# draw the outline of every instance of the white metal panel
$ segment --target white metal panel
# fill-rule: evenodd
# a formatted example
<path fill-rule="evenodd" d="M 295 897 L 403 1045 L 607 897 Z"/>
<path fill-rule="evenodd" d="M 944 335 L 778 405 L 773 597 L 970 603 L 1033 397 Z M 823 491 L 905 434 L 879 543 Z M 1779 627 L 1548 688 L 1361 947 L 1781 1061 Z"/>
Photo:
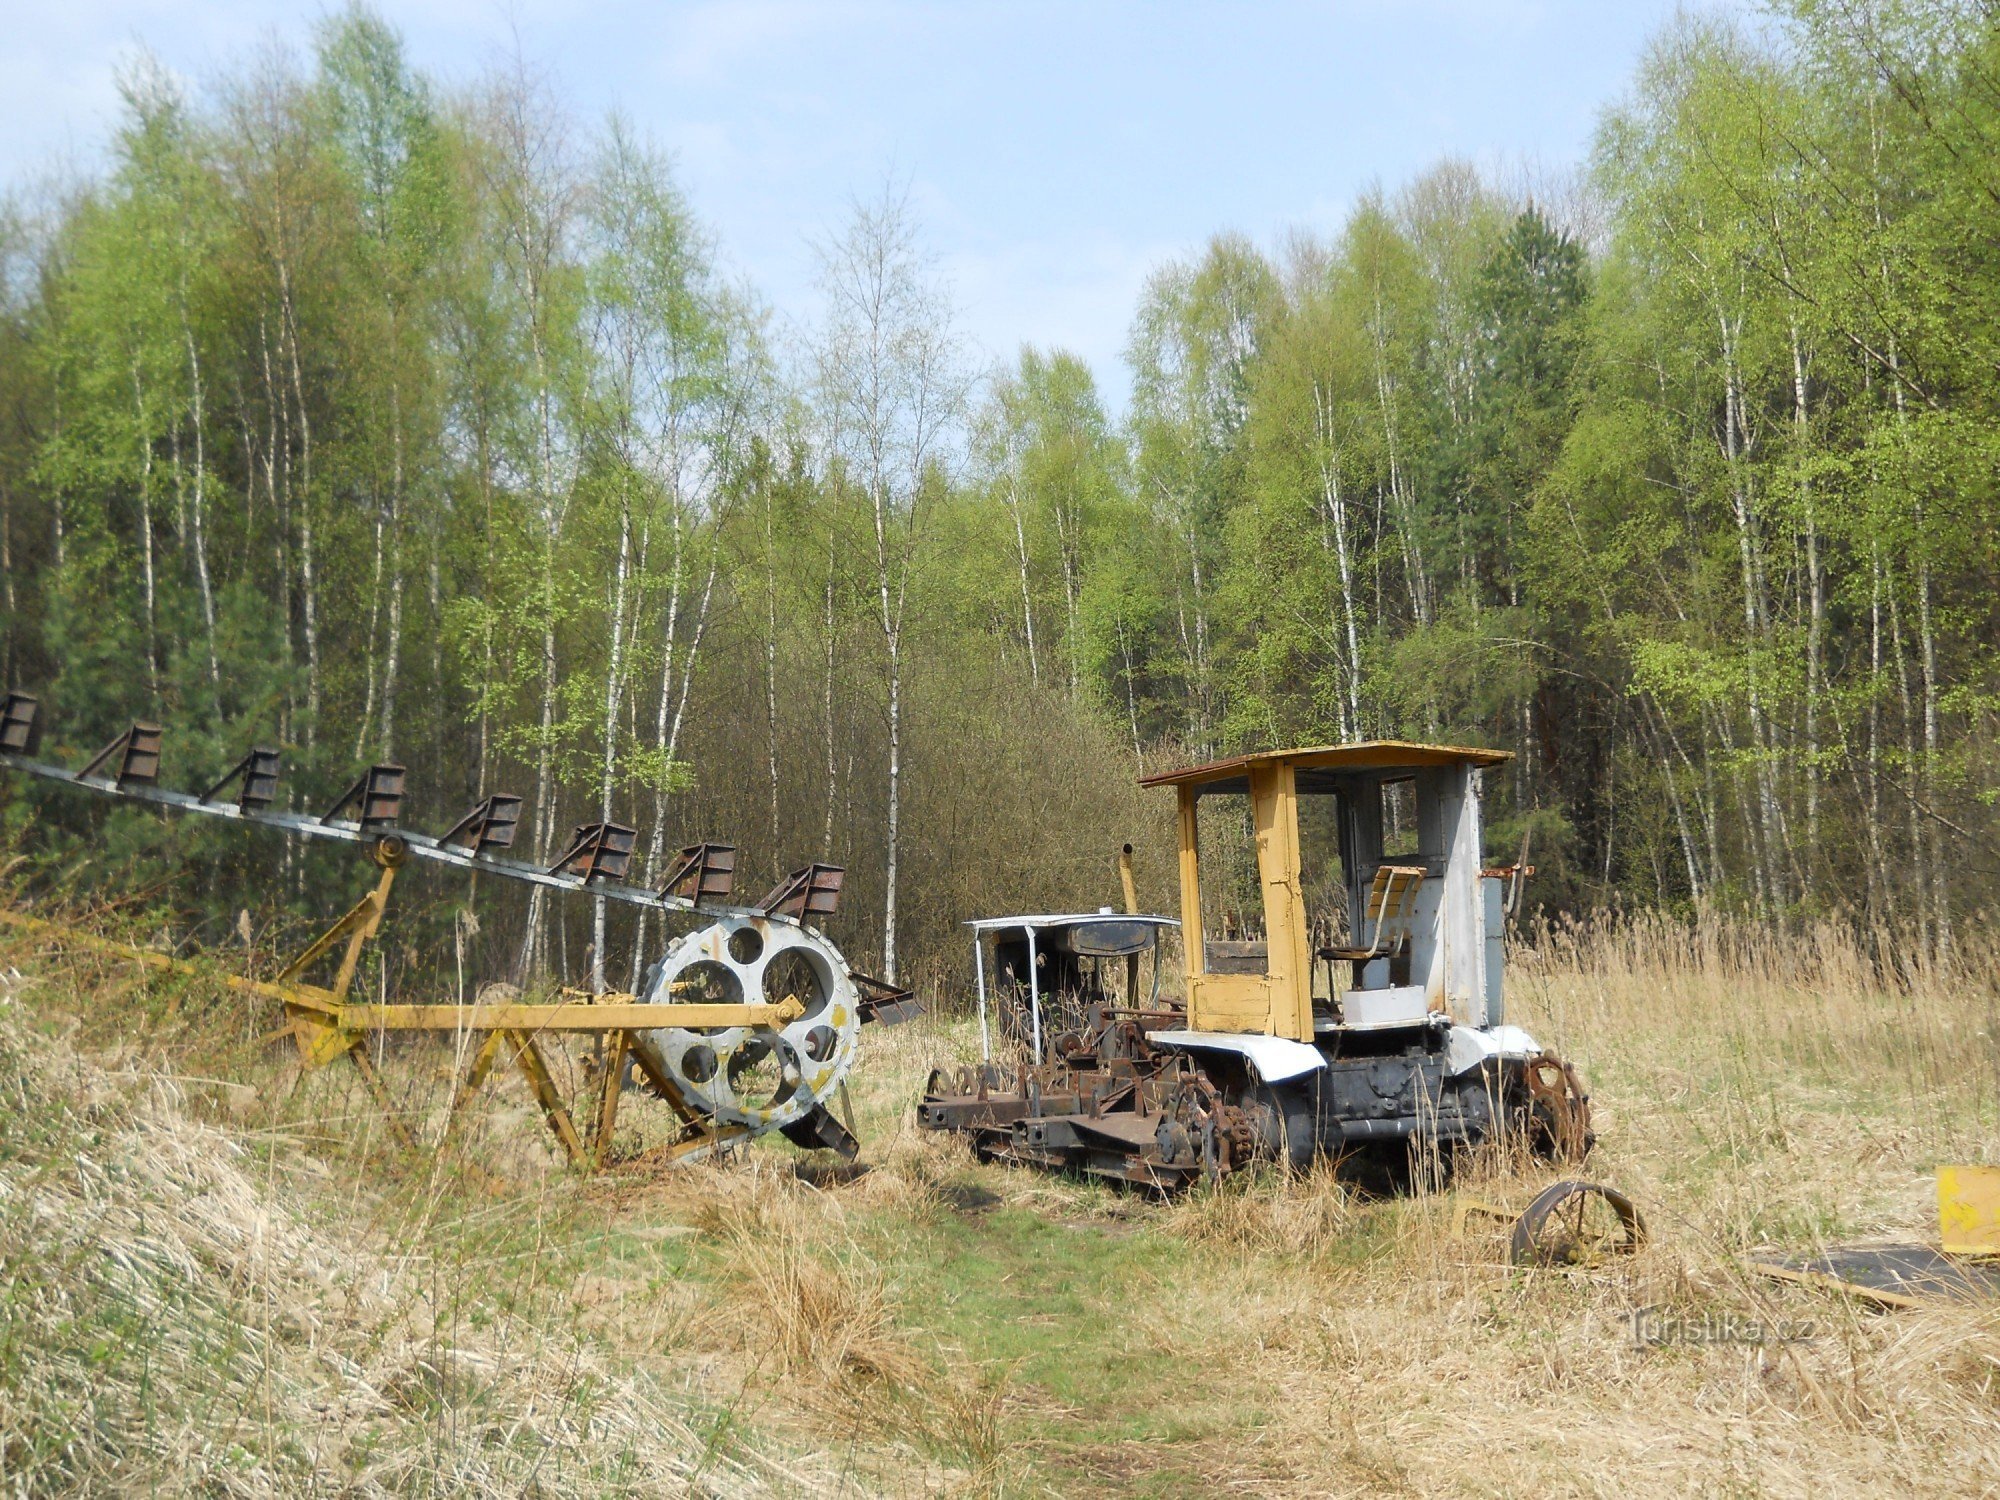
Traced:
<path fill-rule="evenodd" d="M 1031 927 L 1046 928 L 1088 924 L 1105 921 L 1130 922 L 1161 927 L 1178 927 L 1180 919 L 1150 914 L 1129 914 L 1105 908 L 1093 913 L 1042 914 L 985 918 L 969 920 L 961 924 L 981 932 Z"/>
<path fill-rule="evenodd" d="M 1410 915 L 1409 975 L 1413 983 L 1429 995 L 1440 995 L 1443 981 L 1445 949 L 1444 934 L 1444 910 L 1447 886 L 1443 878 L 1434 873 L 1427 876 L 1414 898 Z"/>
<path fill-rule="evenodd" d="M 1289 1039 L 1270 1036 L 1169 1030 L 1147 1033 L 1149 1041 L 1161 1046 L 1234 1053 L 1249 1060 L 1264 1083 L 1275 1084 L 1324 1068 L 1326 1058 L 1315 1047 Z"/>
<path fill-rule="evenodd" d="M 1463 1074 L 1494 1058 L 1524 1059 L 1543 1050 L 1538 1042 L 1525 1030 L 1515 1026 L 1503 1025 L 1490 1028 L 1454 1026 L 1447 1040 L 1447 1068 L 1452 1076 Z"/>
<path fill-rule="evenodd" d="M 1347 1029 L 1373 1029 L 1420 1024 L 1431 1014 L 1429 990 L 1423 985 L 1406 985 L 1373 989 L 1351 989 L 1341 994 L 1340 1003 L 1343 1022 Z"/>
<path fill-rule="evenodd" d="M 1494 876 L 1481 879 L 1485 955 L 1484 992 L 1486 1004 L 1485 1023 L 1496 1027 L 1505 1020 L 1503 980 L 1504 964 L 1504 903 L 1506 882 L 1502 877 Z"/>
<path fill-rule="evenodd" d="M 1485 972 L 1484 910 L 1479 883 L 1482 863 L 1479 772 L 1467 766 L 1446 774 L 1450 780 L 1440 796 L 1441 813 L 1447 820 L 1448 851 L 1440 885 L 1439 960 L 1431 976 L 1432 993 L 1439 996 L 1455 1019 L 1476 1025 L 1485 1023 Z"/>

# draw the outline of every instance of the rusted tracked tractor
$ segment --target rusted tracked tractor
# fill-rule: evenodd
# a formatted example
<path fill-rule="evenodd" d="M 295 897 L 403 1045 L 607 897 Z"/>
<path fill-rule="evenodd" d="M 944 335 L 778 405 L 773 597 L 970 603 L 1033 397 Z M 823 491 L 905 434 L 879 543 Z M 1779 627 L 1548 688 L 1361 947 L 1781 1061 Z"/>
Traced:
<path fill-rule="evenodd" d="M 1225 1098 L 1214 1082 L 1185 1056 L 1154 1048 L 1144 1039 L 1146 1025 L 1178 1022 L 1176 1012 L 1121 1012 L 1094 1006 L 1083 1028 L 1056 1040 L 1054 1060 L 1007 1069 L 991 1064 L 932 1072 L 918 1114 L 922 1127 L 963 1131 L 981 1159 L 1085 1172 L 1167 1192 L 1250 1163 L 1260 1147 L 1253 1115 Z"/>
<path fill-rule="evenodd" d="M 984 1157 L 1081 1171 L 1165 1190 L 1221 1176 L 1260 1157 L 1302 1166 L 1331 1156 L 1395 1183 L 1427 1161 L 1442 1169 L 1464 1149 L 1508 1141 L 1555 1160 L 1581 1161 L 1593 1143 L 1589 1105 L 1579 1074 L 1503 1016 L 1502 901 L 1521 871 L 1482 868 L 1479 771 L 1509 758 L 1501 752 L 1393 741 L 1257 754 L 1150 778 L 1180 796 L 1180 921 L 1130 912 L 979 919 L 971 924 L 984 1064 L 933 1073 L 918 1111 L 923 1127 L 964 1132 Z M 1220 861 L 1201 833 L 1206 799 L 1240 798 L 1237 870 L 1204 868 Z M 1180 927 L 1185 999 L 1162 1000 L 1160 936 Z M 1334 909 L 1308 909 L 1307 890 L 1335 898 Z M 1151 994 L 1140 983 L 1145 959 L 1151 958 Z M 1218 914 L 1217 889 L 1232 905 Z"/>
<path fill-rule="evenodd" d="M 1214 1058 L 1154 1044 L 1150 1033 L 1185 1028 L 1185 1012 L 1097 1006 L 1078 1030 L 1052 1034 L 1048 1060 L 1036 1065 L 1021 1049 L 1013 1062 L 933 1070 L 918 1108 L 920 1127 L 963 1132 L 981 1159 L 1079 1172 L 1166 1191 L 1217 1179 L 1262 1159 L 1304 1169 L 1319 1155 L 1349 1160 L 1379 1182 L 1406 1181 L 1411 1152 L 1445 1152 L 1510 1138 L 1534 1154 L 1559 1161 L 1580 1162 L 1593 1142 L 1587 1098 L 1578 1093 L 1544 1094 L 1528 1064 L 1506 1059 L 1452 1078 L 1419 1036 L 1394 1055 L 1330 1058 L 1325 1068 L 1306 1078 L 1266 1084 L 1253 1062 Z M 1535 1058 L 1572 1082 L 1575 1072 L 1543 1052 Z"/>
<path fill-rule="evenodd" d="M 507 858 L 518 827 L 522 799 L 504 793 L 486 797 L 435 838 L 398 826 L 408 773 L 393 763 L 370 766 L 319 816 L 275 809 L 281 759 L 276 751 L 256 747 L 198 796 L 158 785 L 165 736 L 159 726 L 137 722 L 76 771 L 35 760 L 41 727 L 37 700 L 16 691 L 0 702 L 0 767 L 113 797 L 358 846 L 378 870 L 373 889 L 270 979 L 225 975 L 228 985 L 273 1000 L 286 1019 L 272 1039 L 290 1038 L 308 1069 L 348 1059 L 383 1105 L 391 1129 L 411 1147 L 418 1144 L 392 1107 L 365 1042 L 387 1030 L 480 1034 L 454 1095 L 445 1138 L 497 1063 L 517 1067 L 570 1161 L 585 1169 L 602 1163 L 612 1138 L 623 1080 L 633 1071 L 677 1112 L 683 1129 L 663 1154 L 683 1160 L 774 1130 L 801 1145 L 855 1154 L 856 1139 L 829 1107 L 842 1092 L 863 1022 L 907 1020 L 917 1009 L 909 993 L 855 972 L 814 922 L 835 914 L 842 881 L 840 868 L 816 863 L 792 872 L 755 906 L 732 905 L 737 852 L 729 844 L 701 843 L 682 850 L 657 890 L 626 883 L 636 832 L 611 822 L 577 826 L 555 861 L 546 867 Z M 637 993 L 566 990 L 547 1002 L 371 1003 L 349 995 L 364 948 L 379 933 L 398 871 L 414 859 L 639 907 L 697 927 L 671 940 Z M 559 1033 L 585 1033 L 602 1039 L 598 1092 L 582 1129 L 553 1082 L 541 1041 Z M 0 912 L 0 921 L 59 942 L 92 946 L 159 968 L 182 961 L 14 912 Z"/>

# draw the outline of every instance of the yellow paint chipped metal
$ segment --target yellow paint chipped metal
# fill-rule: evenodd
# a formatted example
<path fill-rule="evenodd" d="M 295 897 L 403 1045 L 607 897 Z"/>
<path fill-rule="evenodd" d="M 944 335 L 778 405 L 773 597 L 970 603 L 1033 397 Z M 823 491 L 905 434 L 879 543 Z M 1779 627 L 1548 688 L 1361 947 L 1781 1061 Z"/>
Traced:
<path fill-rule="evenodd" d="M 2000 1255 L 2000 1167 L 1973 1165 L 1940 1165 L 1936 1172 L 1941 1248 L 1948 1254 L 1973 1255 Z"/>

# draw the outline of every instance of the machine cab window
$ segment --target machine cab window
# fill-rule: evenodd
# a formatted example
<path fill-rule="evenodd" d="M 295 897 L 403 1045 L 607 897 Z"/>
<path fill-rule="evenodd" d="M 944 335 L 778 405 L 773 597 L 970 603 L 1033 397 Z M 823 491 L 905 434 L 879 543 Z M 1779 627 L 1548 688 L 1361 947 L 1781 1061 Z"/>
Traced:
<path fill-rule="evenodd" d="M 1499 1019 L 1498 964 L 1488 976 L 1487 893 L 1482 886 L 1479 772 L 1505 755 L 1471 748 L 1375 742 L 1240 758 L 1151 779 L 1175 787 L 1180 796 L 1182 881 L 1190 1012 L 1197 1024 L 1306 1039 L 1333 1030 L 1406 1027 L 1444 1016 L 1483 1025 Z"/>

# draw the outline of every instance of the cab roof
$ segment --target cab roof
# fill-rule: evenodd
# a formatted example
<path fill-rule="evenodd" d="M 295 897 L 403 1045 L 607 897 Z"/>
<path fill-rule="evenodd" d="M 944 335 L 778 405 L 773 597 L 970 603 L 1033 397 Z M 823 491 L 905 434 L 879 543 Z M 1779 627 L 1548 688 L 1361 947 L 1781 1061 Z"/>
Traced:
<path fill-rule="evenodd" d="M 1081 913 L 1038 914 L 971 919 L 962 924 L 982 932 L 995 930 L 1028 928 L 1045 929 L 1100 923 L 1135 923 L 1159 927 L 1180 926 L 1179 919 L 1157 915 L 1116 912 L 1109 908 L 1101 908 L 1096 912 Z"/>
<path fill-rule="evenodd" d="M 1512 751 L 1390 740 L 1372 740 L 1347 744 L 1250 753 L 1187 768 L 1140 777 L 1140 786 L 1201 785 L 1244 777 L 1251 768 L 1289 762 L 1297 768 L 1345 771 L 1381 771 L 1453 765 L 1493 767 L 1513 759 Z"/>

